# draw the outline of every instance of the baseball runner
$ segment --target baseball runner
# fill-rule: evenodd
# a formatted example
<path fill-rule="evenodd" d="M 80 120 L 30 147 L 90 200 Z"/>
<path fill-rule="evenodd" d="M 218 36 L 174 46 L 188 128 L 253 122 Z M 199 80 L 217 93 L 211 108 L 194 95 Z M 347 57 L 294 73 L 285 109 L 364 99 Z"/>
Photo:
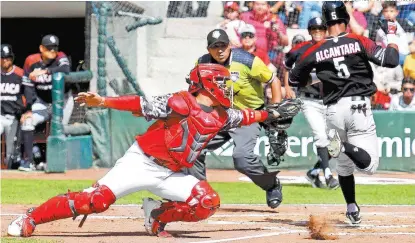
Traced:
<path fill-rule="evenodd" d="M 264 108 L 264 91 L 262 85 L 267 83 L 271 85 L 272 98 L 271 103 L 281 102 L 281 85 L 280 81 L 259 58 L 242 49 L 231 49 L 228 36 L 225 31 L 218 29 L 213 29 L 207 36 L 207 47 L 208 53 L 200 57 L 196 63 L 215 63 L 223 65 L 230 71 L 232 80 L 228 81 L 228 86 L 233 88 L 233 106 L 238 109 L 251 108 L 249 109 L 260 110 Z M 237 171 L 247 176 L 258 186 L 266 192 L 266 200 L 269 207 L 274 208 L 278 207 L 282 201 L 282 186 L 279 180 L 276 176 L 278 172 L 268 172 L 266 168 L 254 151 L 261 129 L 260 123 L 254 123 L 249 126 L 239 128 L 229 131 L 224 131 L 220 133 L 208 144 L 207 148 L 199 157 L 194 166 L 187 172 L 202 180 L 206 180 L 206 169 L 205 160 L 207 151 L 213 151 L 232 139 L 234 144 L 233 157 L 234 166 Z"/>
<path fill-rule="evenodd" d="M 322 96 L 323 91 L 321 82 L 317 79 L 318 82 L 314 82 L 315 78 L 313 80 L 313 84 L 299 89 L 299 96 L 303 102 L 302 111 L 312 131 L 316 147 L 317 147 L 318 162 L 313 166 L 315 167 L 307 172 L 306 177 L 309 180 L 313 187 L 322 188 L 324 187 L 323 183 L 320 181 L 319 176 L 320 171 L 322 170 L 324 174 L 326 184 L 329 189 L 337 189 L 339 185 L 338 181 L 333 176 L 329 166 L 329 162 L 330 158 L 327 146 L 329 142 L 326 131 L 326 107 L 323 103 Z M 311 19 L 308 23 L 308 31 L 312 38 L 312 41 L 303 42 L 296 45 L 286 54 L 284 64 L 287 70 L 292 69 L 294 64 L 304 51 L 314 44 L 324 39 L 326 35 L 327 27 L 321 18 L 317 17 Z M 285 76 L 286 80 L 285 84 L 289 86 L 288 79 L 288 70 Z M 315 76 L 315 72 L 313 72 L 311 76 Z M 291 90 L 289 87 L 287 90 Z"/>
<path fill-rule="evenodd" d="M 18 170 L 27 171 L 33 170 L 33 152 L 32 152 L 34 137 L 34 130 L 37 125 L 45 122 L 51 118 L 52 88 L 52 75 L 57 72 L 70 73 L 70 64 L 66 55 L 62 52 L 58 52 L 59 44 L 59 40 L 57 36 L 53 35 L 47 35 L 42 38 L 40 48 L 40 53 L 30 55 L 25 59 L 24 70 L 23 84 L 25 88 L 31 90 L 27 94 L 26 98 L 28 111 L 23 114 L 21 119 L 22 125 L 21 127 L 25 154 L 24 161 Z M 68 123 L 73 107 L 73 99 L 71 95 L 65 98 L 65 102 L 63 123 Z"/>
<path fill-rule="evenodd" d="M 17 156 L 13 157 L 15 153 L 14 139 L 15 139 L 19 125 L 19 120 L 22 113 L 25 112 L 25 107 L 23 99 L 24 93 L 27 93 L 27 89 L 22 88 L 22 82 L 23 70 L 12 63 L 14 60 L 14 55 L 11 44 L 1 44 L 1 94 L 0 98 L 1 102 L 0 129 L 0 135 L 5 131 L 6 145 L 6 160 L 3 162 L 6 168 L 10 169 Z"/>
<path fill-rule="evenodd" d="M 8 235 L 28 237 L 32 235 L 36 225 L 67 218 L 75 218 L 80 215 L 85 215 L 80 225 L 84 223 L 88 214 L 105 212 L 115 201 L 127 195 L 138 191 L 147 190 L 160 197 L 169 200 L 165 203 L 148 198 L 144 199 L 143 204 L 146 231 L 151 235 L 166 237 L 172 236 L 164 230 L 167 223 L 176 221 L 195 222 L 212 216 L 220 205 L 219 196 L 206 181 L 201 181 L 180 171 L 184 167 L 188 168 L 192 166 L 197 157 L 211 139 L 220 131 L 242 126 L 248 126 L 253 123 L 262 121 L 272 125 L 279 118 L 290 117 L 299 112 L 301 106 L 286 102 L 262 111 L 255 111 L 251 109 L 240 110 L 228 109 L 232 103 L 228 97 L 230 93 L 226 86 L 226 81 L 229 77 L 229 71 L 222 66 L 213 64 L 202 64 L 195 67 L 191 72 L 188 79 L 190 85 L 189 92 L 184 91 L 168 95 L 153 97 L 150 103 L 145 97 L 135 96 L 111 97 L 102 97 L 93 93 L 80 93 L 75 101 L 94 107 L 103 107 L 132 112 L 135 116 L 144 116 L 147 120 L 158 119 L 144 134 L 138 135 L 135 142 L 109 172 L 94 185 L 80 192 L 70 192 L 52 198 L 13 221 L 8 228 Z"/>
<path fill-rule="evenodd" d="M 355 198 L 355 183 L 353 174 L 356 169 L 367 174 L 374 174 L 379 164 L 378 143 L 375 124 L 370 104 L 370 96 L 376 92 L 376 86 L 373 81 L 373 73 L 369 61 L 384 67 L 396 67 L 399 63 L 399 55 L 396 43 L 396 22 L 385 20 L 380 23 L 387 36 L 388 45 L 385 49 L 377 45 L 368 38 L 345 32 L 350 19 L 343 2 L 337 1 L 335 2 L 325 2 L 322 7 L 322 15 L 327 23 L 329 37 L 309 47 L 300 57 L 291 71 L 289 78 L 290 84 L 297 86 L 305 86 L 310 73 L 315 67 L 317 76 L 323 84 L 323 102 L 327 107 L 327 125 L 330 130 L 328 135 L 330 142 L 328 147 L 329 153 L 332 157 L 338 157 L 337 170 L 339 177 L 339 181 L 347 206 L 346 216 L 353 225 L 361 222 L 360 210 Z"/>

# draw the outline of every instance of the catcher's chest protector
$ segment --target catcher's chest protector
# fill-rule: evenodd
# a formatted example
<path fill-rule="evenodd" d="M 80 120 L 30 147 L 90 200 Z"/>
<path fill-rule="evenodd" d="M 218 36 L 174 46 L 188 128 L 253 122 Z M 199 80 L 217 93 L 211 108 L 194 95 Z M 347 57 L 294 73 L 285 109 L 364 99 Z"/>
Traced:
<path fill-rule="evenodd" d="M 204 111 L 196 101 L 194 96 L 187 92 L 181 92 L 174 95 L 168 99 L 168 105 L 172 112 L 166 119 L 161 119 L 154 123 L 144 134 L 140 135 L 136 138 L 139 145 L 146 154 L 155 158 L 155 162 L 164 166 L 173 171 L 179 171 L 184 167 L 192 167 L 194 162 L 207 143 L 220 131 L 227 121 L 228 116 L 226 110 L 222 108 L 215 109 L 210 112 Z"/>
<path fill-rule="evenodd" d="M 187 92 L 179 92 L 180 97 L 188 107 L 188 113 L 187 117 L 183 117 L 179 122 L 170 122 L 169 119 L 165 122 L 166 126 L 165 137 L 164 136 L 166 146 L 171 157 L 182 166 L 187 167 L 192 167 L 194 162 L 208 142 L 221 130 L 227 120 L 227 112 L 223 109 L 217 109 L 210 112 L 204 111 L 196 101 L 195 97 Z M 178 107 L 174 104 L 183 104 L 183 102 L 169 102 L 171 108 L 178 113 L 183 112 L 183 107 Z M 172 121 L 176 120 L 174 117 Z"/>

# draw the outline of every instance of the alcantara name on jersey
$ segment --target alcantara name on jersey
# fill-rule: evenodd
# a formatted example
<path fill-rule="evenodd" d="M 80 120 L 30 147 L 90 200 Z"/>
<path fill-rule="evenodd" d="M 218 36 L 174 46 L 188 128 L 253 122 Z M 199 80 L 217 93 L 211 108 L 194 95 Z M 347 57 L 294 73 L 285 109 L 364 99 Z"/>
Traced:
<path fill-rule="evenodd" d="M 362 51 L 358 42 L 353 42 L 355 43 L 349 43 L 338 46 L 328 48 L 317 52 L 316 55 L 316 61 L 319 62 L 324 60 L 333 58 L 341 56 L 348 55 L 360 52 Z"/>

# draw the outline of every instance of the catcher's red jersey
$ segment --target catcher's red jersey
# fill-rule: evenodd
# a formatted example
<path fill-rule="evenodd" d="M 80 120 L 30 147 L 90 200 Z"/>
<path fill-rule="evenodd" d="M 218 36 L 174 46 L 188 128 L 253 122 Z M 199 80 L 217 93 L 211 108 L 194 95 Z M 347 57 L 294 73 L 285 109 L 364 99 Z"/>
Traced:
<path fill-rule="evenodd" d="M 147 155 L 155 158 L 159 162 L 173 171 L 178 171 L 184 167 L 192 167 L 194 162 L 200 153 L 211 139 L 221 130 L 239 126 L 243 119 L 242 111 L 230 109 L 225 110 L 222 106 L 215 109 L 208 107 L 204 107 L 197 103 L 195 97 L 186 91 L 174 94 L 166 99 L 167 107 L 162 109 L 163 111 L 158 113 L 159 120 L 154 123 L 144 134 L 136 137 L 138 144 Z M 142 107 L 144 116 L 148 116 L 145 107 Z M 165 118 L 160 120 L 161 113 L 166 113 Z M 157 100 L 154 104 L 152 101 L 152 108 L 154 113 L 154 106 L 157 106 Z"/>

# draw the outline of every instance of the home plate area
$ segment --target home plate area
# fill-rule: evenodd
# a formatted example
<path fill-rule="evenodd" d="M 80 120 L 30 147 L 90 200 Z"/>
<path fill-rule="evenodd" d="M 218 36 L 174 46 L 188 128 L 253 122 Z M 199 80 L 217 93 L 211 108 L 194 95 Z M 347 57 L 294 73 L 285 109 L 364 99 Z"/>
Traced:
<path fill-rule="evenodd" d="M 331 242 L 366 242 L 386 243 L 393 242 L 397 243 L 414 242 L 415 236 L 415 206 L 388 206 L 384 205 L 374 206 L 361 205 L 363 219 L 360 226 L 350 226 L 344 216 L 345 205 L 282 205 L 276 210 L 270 210 L 266 205 L 222 205 L 218 212 L 209 219 L 195 223 L 178 222 L 169 224 L 166 228 L 175 238 L 160 238 L 148 236 L 143 228 L 144 220 L 141 205 L 115 205 L 102 214 L 89 215 L 82 228 L 77 228 L 82 217 L 78 217 L 74 222 L 70 219 L 58 221 L 37 226 L 33 238 L 65 242 L 203 242 L 207 243 L 222 242 L 311 242 L 316 241 L 310 237 L 309 226 L 310 216 L 317 217 L 322 221 L 326 233 Z M 24 212 L 30 205 L 3 205 L 1 215 L 1 229 L 2 237 L 6 237 L 7 226 L 12 219 Z"/>

